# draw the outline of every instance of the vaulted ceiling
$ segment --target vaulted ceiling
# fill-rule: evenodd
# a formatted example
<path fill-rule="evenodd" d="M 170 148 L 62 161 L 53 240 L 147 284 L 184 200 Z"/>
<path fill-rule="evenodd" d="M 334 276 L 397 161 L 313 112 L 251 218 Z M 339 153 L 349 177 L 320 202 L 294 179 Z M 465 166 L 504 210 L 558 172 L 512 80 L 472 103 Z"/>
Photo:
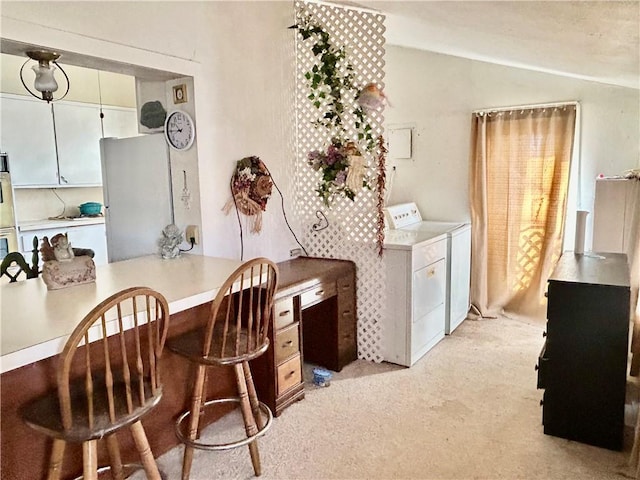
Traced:
<path fill-rule="evenodd" d="M 342 2 L 380 11 L 386 14 L 387 43 L 506 65 L 547 72 L 638 89 L 640 84 L 640 1 L 635 1 L 366 1 Z"/>

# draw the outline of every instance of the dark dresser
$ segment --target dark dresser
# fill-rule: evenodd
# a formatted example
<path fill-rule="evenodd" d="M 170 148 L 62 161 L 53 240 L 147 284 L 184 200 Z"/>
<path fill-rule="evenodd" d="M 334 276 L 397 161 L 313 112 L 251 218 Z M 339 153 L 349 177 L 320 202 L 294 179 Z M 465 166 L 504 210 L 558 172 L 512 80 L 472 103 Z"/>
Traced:
<path fill-rule="evenodd" d="M 623 446 L 624 413 L 630 310 L 630 281 L 626 255 L 613 253 L 592 253 L 577 255 L 572 252 L 565 252 L 549 279 L 546 340 L 538 360 L 538 388 L 545 389 L 542 403 L 544 433 L 614 450 L 621 450 Z"/>

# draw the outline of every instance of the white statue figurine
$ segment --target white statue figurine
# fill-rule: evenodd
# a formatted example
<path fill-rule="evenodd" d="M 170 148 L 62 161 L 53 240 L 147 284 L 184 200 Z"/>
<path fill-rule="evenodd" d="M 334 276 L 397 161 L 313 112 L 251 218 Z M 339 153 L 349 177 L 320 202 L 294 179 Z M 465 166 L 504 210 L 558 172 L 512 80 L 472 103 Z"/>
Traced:
<path fill-rule="evenodd" d="M 183 242 L 183 234 L 177 226 L 173 224 L 168 224 L 162 231 L 162 235 L 158 241 L 162 258 L 169 259 L 178 257 L 180 253 L 179 245 Z"/>

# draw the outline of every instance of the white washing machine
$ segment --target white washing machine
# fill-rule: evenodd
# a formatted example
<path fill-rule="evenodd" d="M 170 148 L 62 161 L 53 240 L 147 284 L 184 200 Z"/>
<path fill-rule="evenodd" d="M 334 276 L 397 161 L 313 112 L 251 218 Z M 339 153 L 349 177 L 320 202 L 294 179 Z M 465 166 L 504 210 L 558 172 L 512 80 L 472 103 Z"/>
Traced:
<path fill-rule="evenodd" d="M 387 310 L 382 322 L 383 332 L 383 356 L 386 361 L 410 367 L 444 337 L 445 333 L 451 333 L 466 317 L 469 307 L 470 250 L 470 225 L 463 223 L 423 221 L 415 202 L 386 207 L 385 213 L 388 229 L 385 235 L 385 249 L 384 258 L 387 280 Z"/>

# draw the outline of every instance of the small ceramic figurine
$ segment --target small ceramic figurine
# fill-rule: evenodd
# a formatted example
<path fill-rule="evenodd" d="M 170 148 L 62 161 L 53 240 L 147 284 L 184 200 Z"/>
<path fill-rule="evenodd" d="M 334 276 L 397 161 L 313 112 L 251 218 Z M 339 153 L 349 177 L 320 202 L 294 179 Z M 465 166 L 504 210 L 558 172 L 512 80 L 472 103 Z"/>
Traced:
<path fill-rule="evenodd" d="M 162 231 L 162 235 L 158 241 L 162 258 L 169 259 L 178 257 L 180 254 L 179 246 L 184 240 L 183 234 L 177 226 L 173 224 L 168 224 Z"/>
<path fill-rule="evenodd" d="M 66 234 L 58 234 L 53 236 L 51 240 L 51 245 L 53 249 L 53 253 L 56 260 L 63 262 L 73 260 L 74 256 L 75 256 L 73 250 Z"/>

